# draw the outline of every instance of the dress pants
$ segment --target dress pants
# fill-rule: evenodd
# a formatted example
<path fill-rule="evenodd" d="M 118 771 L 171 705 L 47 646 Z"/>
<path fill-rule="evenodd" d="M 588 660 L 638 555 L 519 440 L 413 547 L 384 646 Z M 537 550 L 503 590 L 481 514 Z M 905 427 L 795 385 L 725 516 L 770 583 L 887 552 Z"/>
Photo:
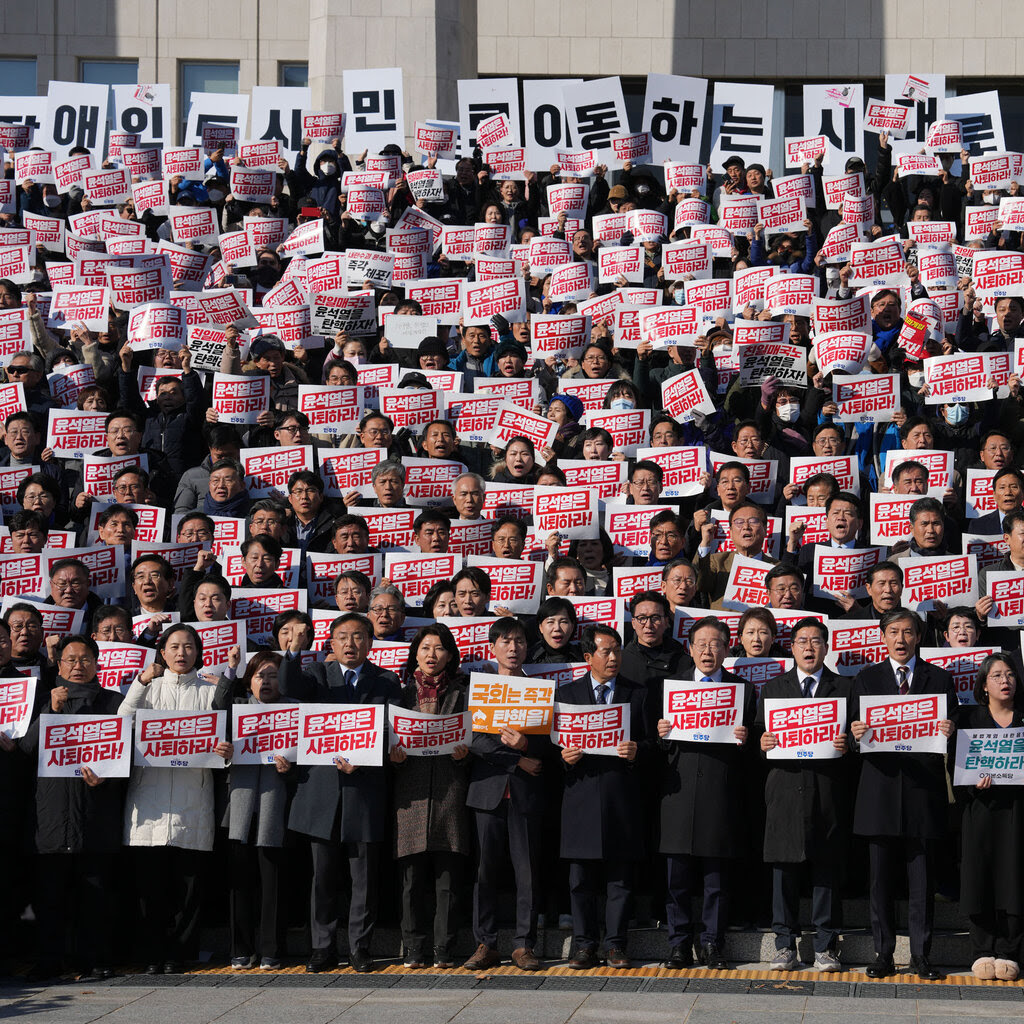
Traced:
<path fill-rule="evenodd" d="M 359 842 L 347 843 L 311 838 L 311 845 L 313 873 L 311 893 L 311 942 L 314 950 L 334 949 L 337 934 L 339 911 L 339 890 L 342 859 L 347 858 L 351 884 L 348 912 L 348 937 L 350 950 L 361 949 L 368 951 L 376 919 L 380 847 L 380 842 Z"/>
<path fill-rule="evenodd" d="M 202 895 L 202 875 L 210 857 L 208 852 L 168 846 L 133 848 L 141 914 L 142 942 L 146 963 L 183 962 L 197 959 Z"/>
<path fill-rule="evenodd" d="M 911 956 L 926 956 L 930 955 L 934 910 L 934 888 L 927 840 L 907 837 L 870 837 L 869 842 L 870 884 L 870 908 L 875 954 L 892 959 L 896 945 L 895 905 L 896 897 L 895 879 L 898 872 L 906 872 L 908 891 L 908 926 Z"/>
<path fill-rule="evenodd" d="M 36 915 L 39 947 L 37 960 L 42 964 L 111 967 L 113 963 L 112 943 L 115 908 L 110 898 L 116 883 L 116 852 L 95 853 L 82 852 L 39 855 L 37 860 L 36 885 L 32 903 Z M 73 945 L 66 950 L 68 924 L 72 925 Z"/>
<path fill-rule="evenodd" d="M 690 901 L 698 892 L 698 882 L 703 881 L 703 927 L 700 937 L 700 944 L 721 943 L 727 926 L 727 901 L 725 887 L 727 861 L 723 858 L 704 858 L 687 855 L 667 855 L 667 918 L 670 946 L 683 945 L 693 940 L 693 921 Z"/>
<path fill-rule="evenodd" d="M 280 870 L 284 854 L 283 848 L 257 846 L 237 841 L 231 841 L 231 879 L 230 902 L 231 924 L 231 957 L 250 956 L 257 953 L 262 957 L 280 958 L 285 946 L 285 917 L 279 914 Z M 259 926 L 259 942 L 257 945 L 257 921 Z"/>
<path fill-rule="evenodd" d="M 572 860 L 569 865 L 570 900 L 574 932 L 573 951 L 596 950 L 600 942 L 602 909 L 604 904 L 604 946 L 606 950 L 614 949 L 625 950 L 632 902 L 633 863 L 625 860 Z"/>
<path fill-rule="evenodd" d="M 525 815 L 515 810 L 510 799 L 504 798 L 494 811 L 476 810 L 475 815 L 479 853 L 479 862 L 474 893 L 474 932 L 477 942 L 494 949 L 497 945 L 499 894 L 506 877 L 505 867 L 511 857 L 516 889 L 515 948 L 534 948 L 536 943 L 538 903 L 540 893 L 539 864 L 543 819 L 541 815 Z"/>
<path fill-rule="evenodd" d="M 838 882 L 835 865 L 828 860 L 816 859 L 808 862 L 812 880 L 812 923 L 816 929 L 814 947 L 816 953 L 835 950 L 839 934 L 838 921 L 839 897 L 836 889 Z M 799 909 L 801 875 L 804 865 L 800 863 L 775 863 L 772 871 L 773 913 L 773 928 L 778 949 L 795 948 L 800 934 Z"/>
<path fill-rule="evenodd" d="M 446 852 L 425 852 L 401 858 L 402 882 L 402 934 L 406 955 L 426 956 L 430 952 L 427 942 L 428 934 L 432 933 L 434 947 L 450 954 L 456 935 L 457 880 L 464 871 L 466 858 L 461 854 Z"/>

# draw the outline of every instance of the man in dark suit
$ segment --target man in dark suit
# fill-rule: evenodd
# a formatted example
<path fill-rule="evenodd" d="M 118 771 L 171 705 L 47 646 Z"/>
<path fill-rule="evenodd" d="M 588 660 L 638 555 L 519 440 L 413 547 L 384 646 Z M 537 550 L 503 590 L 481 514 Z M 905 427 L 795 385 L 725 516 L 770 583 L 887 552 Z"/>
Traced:
<path fill-rule="evenodd" d="M 599 966 L 598 948 L 601 934 L 601 903 L 604 899 L 605 961 L 610 968 L 627 968 L 631 965 L 625 951 L 635 862 L 645 856 L 642 789 L 637 771 L 639 744 L 645 739 L 646 688 L 620 675 L 622 647 L 618 632 L 604 625 L 589 625 L 583 630 L 581 647 L 590 671 L 578 680 L 558 687 L 556 702 L 576 706 L 628 704 L 628 738 L 617 745 L 615 757 L 591 754 L 576 746 L 563 747 L 560 754 L 566 770 L 561 817 L 561 856 L 569 861 L 570 898 L 574 935 L 570 968 L 580 970 Z"/>
<path fill-rule="evenodd" d="M 870 619 L 879 620 L 888 612 L 900 608 L 903 588 L 903 571 L 896 562 L 887 560 L 876 564 L 869 569 L 866 575 L 866 587 L 869 600 L 862 604 L 855 604 L 845 615 L 837 616 L 841 619 Z"/>
<path fill-rule="evenodd" d="M 801 760 L 771 760 L 765 791 L 767 813 L 763 859 L 773 867 L 773 912 L 777 954 L 771 965 L 774 970 L 799 969 L 796 945 L 799 935 L 800 867 L 807 862 L 812 876 L 812 922 L 815 927 L 815 968 L 828 972 L 841 970 L 836 954 L 841 866 L 848 832 L 848 767 L 841 756 L 831 759 Z M 766 730 L 765 699 L 819 699 L 849 696 L 849 681 L 823 667 L 828 650 L 829 628 L 814 618 L 797 621 L 790 635 L 795 668 L 767 682 L 762 689 L 754 726 L 762 754 L 778 746 L 777 736 Z M 847 739 L 844 732 L 832 744 L 841 755 L 847 752 Z"/>
<path fill-rule="evenodd" d="M 908 917 L 912 971 L 928 981 L 943 977 L 929 962 L 934 904 L 934 888 L 930 859 L 932 845 L 945 834 L 947 807 L 947 777 L 942 753 L 879 752 L 862 754 L 862 765 L 854 812 L 854 833 L 869 837 L 870 905 L 876 960 L 865 969 L 870 977 L 881 978 L 894 972 L 896 871 L 906 870 L 909 893 Z M 939 731 L 948 738 L 953 733 L 958 701 L 952 676 L 916 656 L 924 627 L 915 612 L 900 607 L 881 616 L 880 627 L 889 658 L 858 673 L 851 690 L 850 733 L 857 750 L 869 728 L 862 715 L 861 700 L 867 696 L 945 695 L 947 718 L 939 723 Z"/>
<path fill-rule="evenodd" d="M 479 853 L 477 877 L 474 892 L 474 933 L 479 945 L 464 966 L 471 970 L 484 970 L 501 964 L 497 946 L 499 894 L 507 876 L 506 865 L 511 858 L 516 890 L 516 927 L 512 963 L 521 970 L 536 971 L 541 965 L 534 952 L 537 936 L 537 907 L 540 890 L 539 866 L 545 789 L 540 770 L 551 745 L 548 735 L 528 734 L 506 727 L 498 734 L 474 733 L 471 748 L 474 755 L 466 803 L 475 813 Z M 522 676 L 527 647 L 526 630 L 518 619 L 505 615 L 492 624 L 489 631 L 491 654 L 501 675 Z"/>
<path fill-rule="evenodd" d="M 339 755 L 334 766 L 298 766 L 296 792 L 288 815 L 288 829 L 310 837 L 313 869 L 311 911 L 312 954 L 307 966 L 308 973 L 329 970 L 339 963 L 335 945 L 339 917 L 338 894 L 342 857 L 347 856 L 352 882 L 348 916 L 349 962 L 357 972 L 373 971 L 374 965 L 369 949 L 377 911 L 379 861 L 382 842 L 387 838 L 389 824 L 385 769 L 381 767 L 356 767 Z M 346 613 L 331 622 L 331 648 L 336 661 L 311 664 L 303 670 L 299 657 L 304 639 L 299 635 L 291 644 L 279 671 L 281 696 L 302 702 L 350 704 L 386 704 L 400 697 L 401 687 L 397 676 L 366 661 L 373 635 L 369 620 L 357 613 Z"/>
<path fill-rule="evenodd" d="M 661 834 L 659 852 L 667 855 L 667 915 L 670 951 L 664 965 L 674 970 L 689 967 L 693 962 L 693 936 L 692 897 L 703 889 L 703 931 L 700 937 L 700 960 L 711 969 L 725 969 L 728 965 L 721 945 L 727 922 L 727 872 L 731 860 L 746 853 L 744 782 L 749 764 L 745 750 L 755 711 L 754 690 L 742 678 L 722 669 L 730 639 L 729 627 L 712 615 L 695 621 L 689 632 L 690 652 L 694 662 L 693 679 L 699 682 L 731 683 L 743 686 L 742 713 L 733 732 L 734 744 L 666 740 L 673 724 L 662 716 L 662 701 L 649 714 L 658 716 L 657 731 L 665 757 L 660 780 L 661 804 Z"/>
<path fill-rule="evenodd" d="M 994 472 L 992 479 L 992 488 L 995 507 L 992 511 L 974 520 L 968 520 L 965 526 L 966 532 L 983 535 L 1001 535 L 1005 533 L 1004 520 L 1009 513 L 1022 507 L 1024 500 L 1024 474 L 1014 466 L 1006 466 Z"/>

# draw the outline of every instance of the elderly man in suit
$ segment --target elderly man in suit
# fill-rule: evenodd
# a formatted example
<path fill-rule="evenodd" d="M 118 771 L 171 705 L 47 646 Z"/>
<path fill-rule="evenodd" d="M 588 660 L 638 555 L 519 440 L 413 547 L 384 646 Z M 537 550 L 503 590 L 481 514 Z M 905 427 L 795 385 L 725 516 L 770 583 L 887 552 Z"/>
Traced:
<path fill-rule="evenodd" d="M 611 968 L 629 968 L 626 944 L 635 862 L 645 856 L 642 789 L 637 771 L 639 744 L 645 738 L 646 688 L 621 676 L 622 646 L 618 632 L 604 625 L 587 625 L 582 634 L 581 647 L 589 672 L 579 679 L 557 688 L 556 702 L 573 706 L 628 705 L 628 738 L 619 743 L 613 756 L 588 753 L 576 746 L 563 747 L 560 754 L 566 770 L 561 813 L 561 856 L 569 861 L 570 901 L 573 919 L 574 943 L 569 968 L 580 970 L 599 966 L 598 948 L 601 936 L 601 904 L 604 900 L 605 962 Z"/>
<path fill-rule="evenodd" d="M 347 857 L 352 882 L 348 914 L 349 962 L 361 974 L 375 969 L 369 950 L 376 917 L 380 850 L 388 834 L 388 812 L 385 768 L 356 766 L 340 755 L 333 766 L 298 766 L 297 783 L 287 827 L 310 838 L 313 868 L 311 911 L 312 952 L 306 971 L 313 973 L 331 969 L 339 963 L 335 945 L 339 913 L 338 887 L 343 855 Z M 369 620 L 355 612 L 336 617 L 331 626 L 331 648 L 335 661 L 309 664 L 304 670 L 299 659 L 303 641 L 301 636 L 292 641 L 279 671 L 280 696 L 301 702 L 348 704 L 387 704 L 400 698 L 401 687 L 397 676 L 367 661 L 373 634 Z"/>
<path fill-rule="evenodd" d="M 498 734 L 474 733 L 471 748 L 473 759 L 466 803 L 474 812 L 478 839 L 479 859 L 474 895 L 474 932 L 479 946 L 463 966 L 471 970 L 485 970 L 501 963 L 497 942 L 499 892 L 506 879 L 506 863 L 511 859 L 516 891 L 516 932 L 512 963 L 521 970 L 536 971 L 542 967 L 534 952 L 537 935 L 537 906 L 540 889 L 539 865 L 545 789 L 541 773 L 545 757 L 551 749 L 548 735 L 530 734 L 506 727 Z M 525 626 L 515 617 L 503 616 L 491 625 L 489 632 L 491 655 L 501 675 L 522 677 L 527 648 Z"/>
<path fill-rule="evenodd" d="M 869 837 L 870 905 L 876 960 L 865 969 L 870 977 L 881 978 L 894 972 L 896 872 L 906 871 L 909 893 L 908 918 L 912 971 L 927 981 L 943 977 L 929 962 L 934 908 L 934 887 L 931 869 L 931 847 L 946 834 L 947 778 L 943 753 L 862 752 L 862 765 L 854 812 L 854 833 Z M 868 696 L 945 695 L 947 717 L 939 722 L 939 731 L 947 738 L 952 735 L 959 702 L 951 674 L 918 658 L 923 625 L 915 612 L 901 607 L 885 613 L 879 623 L 888 656 L 884 662 L 866 667 L 853 679 L 849 730 L 857 750 L 870 727 L 864 720 L 861 702 Z"/>
<path fill-rule="evenodd" d="M 741 713 L 730 744 L 667 740 L 673 724 L 658 711 L 657 732 L 665 755 L 660 778 L 661 853 L 667 854 L 667 913 L 670 953 L 664 965 L 673 969 L 687 968 L 693 964 L 691 898 L 703 888 L 703 932 L 700 938 L 700 961 L 711 969 L 725 969 L 728 965 L 721 945 L 727 923 L 727 872 L 730 861 L 745 853 L 744 780 L 749 763 L 746 748 L 755 710 L 754 689 L 741 678 L 721 668 L 729 649 L 730 633 L 727 625 L 711 615 L 695 621 L 689 632 L 690 652 L 694 662 L 693 679 L 698 682 L 737 684 L 742 688 Z"/>
<path fill-rule="evenodd" d="M 848 767 L 842 756 L 848 750 L 845 732 L 832 742 L 839 756 L 828 759 L 772 759 L 765 788 L 766 810 L 764 861 L 773 867 L 773 913 L 777 953 L 771 964 L 773 970 L 794 970 L 800 966 L 796 946 L 799 935 L 800 876 L 802 864 L 809 864 L 812 880 L 812 921 L 816 929 L 814 967 L 826 973 L 842 969 L 837 956 L 840 870 L 848 831 Z M 765 683 L 761 691 L 754 727 L 763 755 L 778 746 L 778 737 L 766 728 L 765 700 L 772 699 L 798 700 L 849 697 L 849 682 L 825 668 L 829 637 L 828 627 L 813 617 L 799 620 L 792 629 L 791 642 L 795 668 Z"/>
<path fill-rule="evenodd" d="M 696 566 L 698 573 L 697 592 L 707 594 L 712 609 L 721 609 L 734 559 L 737 554 L 773 565 L 777 561 L 763 552 L 767 531 L 767 517 L 763 508 L 749 501 L 744 501 L 731 510 L 729 517 L 730 534 L 735 551 L 724 551 L 712 552 L 715 532 L 715 523 L 709 519 L 701 529 L 701 539 Z"/>

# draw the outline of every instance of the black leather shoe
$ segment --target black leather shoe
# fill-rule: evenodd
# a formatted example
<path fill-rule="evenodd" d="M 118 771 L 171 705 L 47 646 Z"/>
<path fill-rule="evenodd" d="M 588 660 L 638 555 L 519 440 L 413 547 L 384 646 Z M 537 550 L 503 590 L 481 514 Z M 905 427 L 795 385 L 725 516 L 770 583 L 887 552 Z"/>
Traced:
<path fill-rule="evenodd" d="M 338 965 L 337 957 L 331 949 L 323 948 L 325 949 L 314 949 L 306 966 L 306 973 L 316 973 L 331 970 Z"/>
<path fill-rule="evenodd" d="M 571 969 L 576 970 L 586 970 L 595 968 L 600 966 L 600 961 L 593 948 L 578 950 L 574 956 L 570 959 L 567 966 Z"/>
<path fill-rule="evenodd" d="M 161 974 L 163 969 L 161 964 L 157 963 L 150 963 L 145 970 L 148 975 L 157 975 Z"/>
<path fill-rule="evenodd" d="M 170 975 L 183 973 L 183 966 L 180 962 L 174 961 L 166 961 L 163 966 L 163 974 Z"/>
<path fill-rule="evenodd" d="M 943 980 L 946 975 L 931 965 L 927 957 L 923 956 L 912 956 L 910 963 L 910 971 L 916 974 L 920 979 L 932 981 Z"/>
<path fill-rule="evenodd" d="M 678 945 L 671 947 L 669 954 L 663 963 L 665 968 L 677 970 L 686 969 L 693 965 L 693 954 L 691 945 L 687 944 L 685 945 Z"/>
<path fill-rule="evenodd" d="M 90 968 L 89 973 L 89 977 L 101 980 L 106 980 L 111 978 L 115 975 L 113 969 L 103 965 Z"/>
<path fill-rule="evenodd" d="M 368 973 L 374 971 L 375 967 L 374 961 L 366 949 L 356 947 L 350 952 L 349 961 L 351 966 L 357 973 Z"/>
<path fill-rule="evenodd" d="M 710 942 L 704 944 L 701 949 L 701 960 L 709 969 L 722 970 L 728 969 L 728 962 L 723 952 L 717 943 Z"/>
<path fill-rule="evenodd" d="M 893 959 L 878 955 L 873 963 L 869 965 L 864 969 L 868 977 L 877 979 L 886 977 L 895 973 L 895 968 Z"/>
<path fill-rule="evenodd" d="M 605 960 L 607 967 L 614 969 L 627 969 L 631 967 L 631 961 L 625 951 L 619 948 L 612 948 L 607 950 L 605 956 Z"/>

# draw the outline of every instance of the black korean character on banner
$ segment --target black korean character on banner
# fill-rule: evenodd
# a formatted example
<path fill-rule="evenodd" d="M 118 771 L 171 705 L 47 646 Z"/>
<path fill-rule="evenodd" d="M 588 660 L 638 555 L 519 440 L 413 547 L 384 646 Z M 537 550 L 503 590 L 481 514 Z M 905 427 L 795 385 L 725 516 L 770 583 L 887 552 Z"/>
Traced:
<path fill-rule="evenodd" d="M 856 115 L 853 107 L 843 108 L 842 139 L 833 124 L 833 110 L 826 108 L 821 110 L 821 122 L 819 130 L 812 134 L 824 135 L 841 152 L 852 152 L 857 150 L 855 129 Z"/>
<path fill-rule="evenodd" d="M 722 107 L 722 116 L 720 129 L 721 147 L 722 152 L 735 153 L 760 153 L 765 132 L 763 119 L 758 117 L 740 117 L 734 114 L 734 105 L 730 104 Z M 737 136 L 746 138 L 738 141 Z M 748 142 L 756 142 L 756 144 L 745 144 Z"/>
<path fill-rule="evenodd" d="M 579 135 L 578 145 L 583 149 L 609 148 L 611 136 L 622 134 L 624 130 L 613 99 L 600 102 L 585 104 L 576 108 L 576 117 Z"/>
<path fill-rule="evenodd" d="M 206 126 L 229 127 L 238 128 L 238 119 L 236 115 L 209 113 L 201 113 L 197 115 L 196 134 L 201 139 Z"/>
<path fill-rule="evenodd" d="M 353 92 L 353 111 L 357 133 L 393 131 L 397 129 L 395 95 L 394 89 Z M 369 120 L 373 115 L 384 119 L 376 121 Z"/>
<path fill-rule="evenodd" d="M 290 136 L 282 127 L 281 123 L 283 111 L 276 109 L 270 109 L 267 127 L 263 134 L 259 137 L 261 141 L 279 140 L 285 149 L 297 150 L 301 148 L 302 132 L 302 110 L 292 110 L 291 117 Z"/>
<path fill-rule="evenodd" d="M 28 126 L 34 130 L 40 129 L 41 124 L 35 116 L 30 114 L 10 114 L 0 116 L 0 124 L 7 125 L 23 125 Z"/>
<path fill-rule="evenodd" d="M 676 142 L 685 146 L 691 145 L 693 130 L 699 126 L 698 120 L 694 117 L 695 105 L 693 101 L 688 100 L 680 104 L 668 95 L 654 100 L 652 104 L 653 115 L 651 121 L 650 130 L 653 140 L 663 143 Z"/>
<path fill-rule="evenodd" d="M 141 136 L 145 135 L 152 119 L 152 136 L 156 139 L 163 139 L 163 107 L 155 106 L 149 108 L 142 106 L 125 107 L 121 112 L 120 119 L 120 130 L 130 133 L 137 133 Z"/>
<path fill-rule="evenodd" d="M 542 104 L 533 110 L 533 135 L 538 145 L 544 148 L 551 148 L 570 145 L 569 133 L 564 123 L 564 116 L 561 108 L 553 104 Z"/>
<path fill-rule="evenodd" d="M 100 111 L 98 106 L 62 104 L 56 109 L 53 124 L 53 140 L 59 146 L 81 146 L 91 149 L 96 148 L 98 135 L 100 128 Z M 104 119 L 103 127 L 104 132 L 106 127 Z"/>
<path fill-rule="evenodd" d="M 983 113 L 950 118 L 959 122 L 961 128 L 963 148 L 972 156 L 978 156 L 985 153 L 997 151 L 997 147 L 991 114 Z"/>

